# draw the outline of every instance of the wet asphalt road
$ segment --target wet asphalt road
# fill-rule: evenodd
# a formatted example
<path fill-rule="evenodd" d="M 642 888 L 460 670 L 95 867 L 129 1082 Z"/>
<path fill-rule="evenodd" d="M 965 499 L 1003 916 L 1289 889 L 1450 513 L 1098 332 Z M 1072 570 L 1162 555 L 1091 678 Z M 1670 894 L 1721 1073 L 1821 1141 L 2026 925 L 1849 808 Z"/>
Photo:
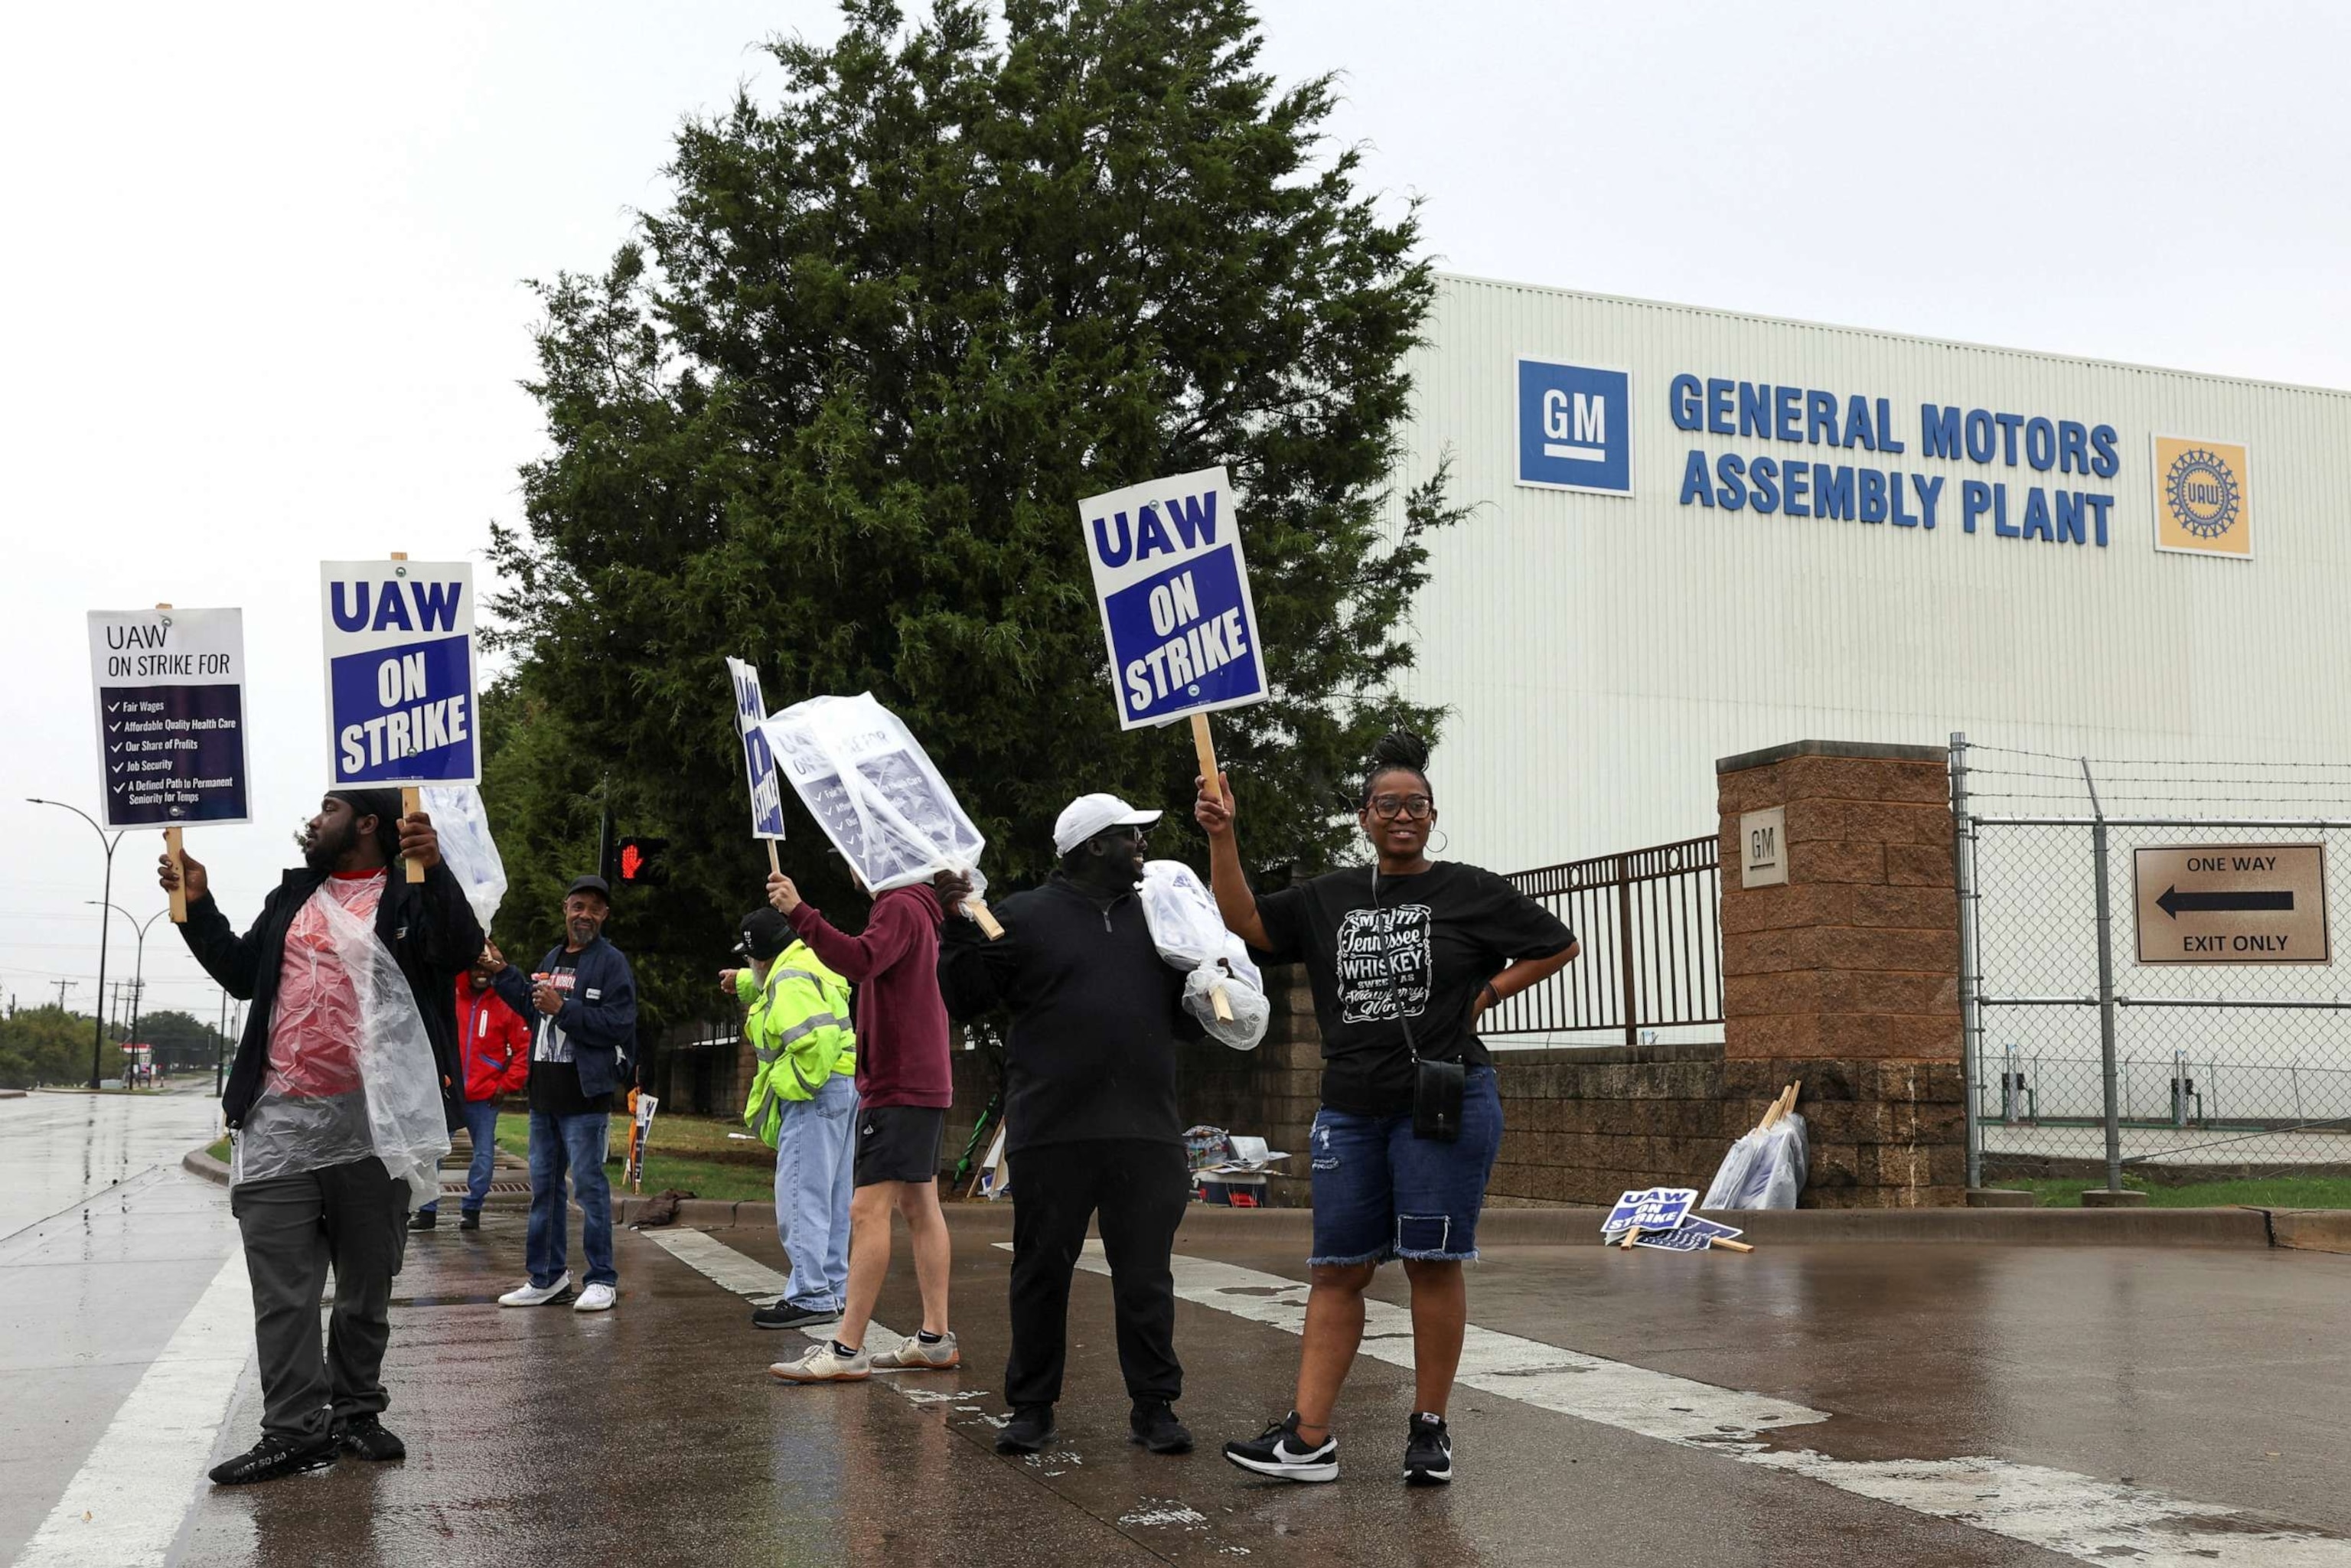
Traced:
<path fill-rule="evenodd" d="M 621 1307 L 602 1317 L 493 1304 L 523 1274 L 520 1207 L 495 1198 L 484 1230 L 416 1236 L 397 1292 L 387 1421 L 410 1445 L 403 1465 L 358 1464 L 240 1491 L 204 1489 L 198 1463 L 123 1483 L 180 1513 L 165 1559 L 191 1563 L 1091 1563 L 1270 1560 L 1290 1563 L 2056 1563 L 2029 1529 L 1937 1517 L 1936 1489 L 1955 1455 L 2006 1466 L 1980 1495 L 2043 1493 L 2043 1514 L 2072 1521 L 2151 1494 L 2188 1500 L 2184 1552 L 2098 1551 L 2095 1560 L 2299 1565 L 2350 1560 L 2351 1450 L 2351 1258 L 2254 1249 L 1819 1246 L 1691 1258 L 1579 1248 L 1498 1248 L 1471 1278 L 1474 1366 L 1452 1409 L 1460 1479 L 1450 1490 L 1409 1493 L 1396 1481 L 1410 1374 L 1366 1350 L 1340 1415 L 1343 1479 L 1318 1489 L 1251 1480 L 1213 1453 L 1285 1407 L 1298 1342 L 1280 1322 L 1304 1249 L 1272 1224 L 1260 1238 L 1203 1223 L 1180 1239 L 1178 1337 L 1199 1453 L 1156 1458 L 1127 1445 L 1104 1279 L 1079 1275 L 1062 1440 L 1040 1459 L 999 1459 L 990 1448 L 1004 1351 L 1005 1214 L 958 1217 L 954 1316 L 968 1358 L 961 1372 L 809 1389 L 774 1385 L 763 1366 L 806 1341 L 749 1327 L 747 1303 L 688 1258 L 782 1267 L 772 1231 L 721 1228 L 676 1255 L 647 1235 L 620 1239 Z M 89 1459 L 97 1436 L 231 1249 L 223 1191 L 164 1169 L 0 1240 L 0 1415 L 18 1441 L 0 1469 L 0 1562 L 10 1559 Z M 1806 1423 L 1719 1450 L 1656 1434 L 1760 1403 Z M 253 1438 L 259 1397 L 248 1364 L 235 1378 L 211 1453 L 235 1452 Z M 879 1317 L 904 1328 L 917 1315 L 903 1252 Z M 16 1166 L 11 1103 L 0 1103 L 0 1184 Z"/>

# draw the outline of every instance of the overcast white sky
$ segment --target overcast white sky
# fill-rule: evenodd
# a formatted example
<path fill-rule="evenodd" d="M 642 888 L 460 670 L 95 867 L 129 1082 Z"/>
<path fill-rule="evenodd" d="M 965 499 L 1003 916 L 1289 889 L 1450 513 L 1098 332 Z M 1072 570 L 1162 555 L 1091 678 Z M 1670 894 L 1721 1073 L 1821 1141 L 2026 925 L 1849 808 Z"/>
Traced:
<path fill-rule="evenodd" d="M 83 613 L 163 601 L 245 607 L 256 822 L 189 835 L 240 925 L 276 879 L 325 776 L 316 563 L 403 549 L 423 559 L 479 554 L 491 519 L 517 517 L 516 466 L 539 449 L 535 409 L 522 392 L 535 306 L 520 279 L 601 265 L 639 208 L 656 206 L 674 126 L 771 74 L 751 44 L 777 31 L 831 36 L 830 5 L 499 0 L 396 7 L 16 5 L 0 11 L 0 145 L 5 148 L 0 457 L 9 570 L 0 576 L 0 841 L 12 884 L 0 905 L 0 991 L 92 1003 L 101 856 L 90 829 L 30 794 L 98 810 L 99 779 Z M 2351 388 L 2351 127 L 2339 72 L 2351 53 L 2351 5 L 1592 4 L 1575 0 L 1265 0 L 1269 66 L 1287 80 L 1329 68 L 1346 75 L 1338 134 L 1364 142 L 1373 186 L 1425 196 L 1429 249 L 1448 270 L 2293 382 Z M 146 944 L 150 1003 L 213 1014 L 217 996 L 161 921 Z M 141 917 L 159 908 L 153 833 L 133 833 L 120 850 L 114 901 Z M 118 921 L 113 973 L 128 972 L 133 944 Z"/>

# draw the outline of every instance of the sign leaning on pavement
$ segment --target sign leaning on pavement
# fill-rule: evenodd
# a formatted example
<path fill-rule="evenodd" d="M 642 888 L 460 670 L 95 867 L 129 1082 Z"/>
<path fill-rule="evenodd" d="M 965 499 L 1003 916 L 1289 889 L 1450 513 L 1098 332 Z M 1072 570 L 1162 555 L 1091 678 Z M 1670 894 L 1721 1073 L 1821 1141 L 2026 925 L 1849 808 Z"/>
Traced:
<path fill-rule="evenodd" d="M 2316 843 L 2283 844 L 2217 843 L 2137 848 L 2135 852 L 2135 897 L 2138 962 L 2143 965 L 2325 965 L 2331 963 L 2324 846 Z"/>
<path fill-rule="evenodd" d="M 726 660 L 731 680 L 738 731 L 743 747 L 751 810 L 753 837 L 763 840 L 782 841 L 786 836 L 779 782 L 769 746 L 759 726 L 768 716 L 757 668 L 747 663 L 728 656 Z"/>
<path fill-rule="evenodd" d="M 321 563 L 321 586 L 331 788 L 473 783 L 479 782 L 478 709 L 474 640 L 475 620 L 470 564 L 393 560 Z"/>
<path fill-rule="evenodd" d="M 1121 727 L 1131 729 L 1265 700 L 1268 685 L 1229 480 L 1223 466 L 1148 482 L 1080 501 L 1080 516 L 1109 652 L 1111 673 Z"/>
<path fill-rule="evenodd" d="M 88 618 L 102 788 L 102 821 L 110 829 L 249 821 L 241 610 L 157 608 L 125 612 L 90 611 Z"/>
<path fill-rule="evenodd" d="M 1635 1246 L 1680 1252 L 1709 1250 L 1718 1241 L 1732 1242 L 1744 1234 L 1741 1230 L 1693 1215 L 1687 1218 L 1681 1225 L 1669 1231 L 1638 1234 Z"/>
<path fill-rule="evenodd" d="M 1601 1228 L 1603 1236 L 1620 1235 L 1629 1228 L 1640 1231 L 1670 1230 L 1680 1228 L 1697 1204 L 1700 1194 L 1695 1189 L 1654 1187 L 1646 1190 L 1625 1190 Z"/>

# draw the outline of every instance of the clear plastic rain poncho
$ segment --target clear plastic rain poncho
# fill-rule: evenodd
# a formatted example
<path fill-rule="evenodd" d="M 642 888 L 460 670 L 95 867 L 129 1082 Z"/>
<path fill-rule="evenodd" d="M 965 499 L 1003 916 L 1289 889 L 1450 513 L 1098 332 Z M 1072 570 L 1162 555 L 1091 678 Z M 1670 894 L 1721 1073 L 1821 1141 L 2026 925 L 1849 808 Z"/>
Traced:
<path fill-rule="evenodd" d="M 1236 1050 L 1251 1050 L 1262 1041 L 1271 1010 L 1260 973 L 1249 957 L 1245 943 L 1227 928 L 1208 889 L 1187 865 L 1174 861 L 1146 861 L 1140 895 L 1154 941 L 1164 959 L 1187 971 L 1183 1005 L 1213 1039 Z M 1211 992 L 1222 988 L 1231 1019 L 1217 1018 Z"/>
<path fill-rule="evenodd" d="M 501 856 L 491 834 L 480 791 L 473 785 L 425 786 L 420 790 L 421 803 L 436 831 L 443 862 L 460 883 L 484 933 L 489 932 L 508 883 Z"/>
<path fill-rule="evenodd" d="M 917 741 L 898 718 L 867 692 L 853 697 L 820 696 L 785 708 L 761 723 L 778 769 L 872 894 L 928 882 L 941 871 L 969 874 L 976 898 L 984 894 L 986 884 L 976 867 L 986 844 Z"/>
<path fill-rule="evenodd" d="M 261 1092 L 244 1119 L 232 1155 L 232 1183 L 293 1175 L 376 1156 L 394 1180 L 406 1180 L 418 1203 L 438 1196 L 437 1162 L 450 1151 L 435 1056 L 406 978 L 364 914 L 346 908 L 331 881 L 316 891 L 289 929 L 272 1024 L 273 1051 Z M 280 1028 L 316 1044 L 281 1063 L 274 1046 Z"/>
<path fill-rule="evenodd" d="M 1767 1128 L 1751 1129 L 1734 1143 L 1698 1207 L 1709 1210 L 1794 1209 L 1807 1176 L 1808 1163 L 1803 1118 L 1792 1111 Z"/>

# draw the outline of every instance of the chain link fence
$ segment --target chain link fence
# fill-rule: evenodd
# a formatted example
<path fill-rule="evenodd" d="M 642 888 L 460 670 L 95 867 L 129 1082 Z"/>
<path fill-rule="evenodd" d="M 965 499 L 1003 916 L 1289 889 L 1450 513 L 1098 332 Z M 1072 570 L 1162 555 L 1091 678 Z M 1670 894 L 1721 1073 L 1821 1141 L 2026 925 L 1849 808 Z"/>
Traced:
<path fill-rule="evenodd" d="M 1970 1184 L 2041 1176 L 2082 1176 L 2112 1187 L 2130 1175 L 2156 1183 L 2351 1174 L 2351 995 L 2346 995 L 2346 902 L 2330 883 L 2351 852 L 2351 765 L 2147 762 L 2073 758 L 1974 744 L 1954 736 L 1951 763 L 1962 921 L 1961 993 L 1970 1073 Z"/>

